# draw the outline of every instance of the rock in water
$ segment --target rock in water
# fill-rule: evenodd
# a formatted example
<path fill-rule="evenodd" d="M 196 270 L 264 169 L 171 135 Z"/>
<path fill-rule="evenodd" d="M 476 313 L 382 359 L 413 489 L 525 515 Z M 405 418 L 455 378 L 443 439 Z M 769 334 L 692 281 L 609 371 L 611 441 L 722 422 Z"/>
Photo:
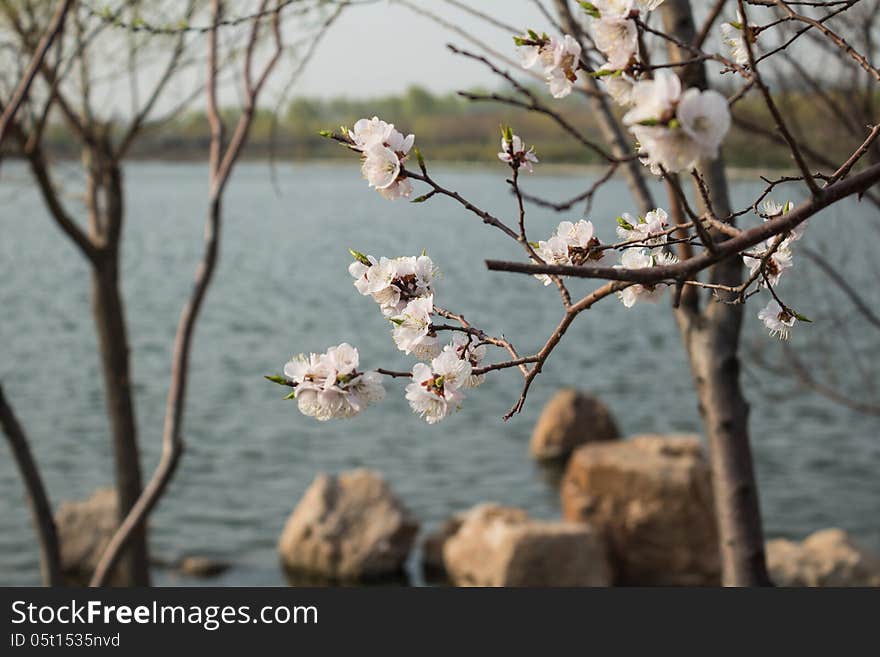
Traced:
<path fill-rule="evenodd" d="M 199 578 L 209 578 L 217 576 L 227 571 L 230 566 L 228 563 L 208 557 L 202 556 L 190 555 L 182 558 L 178 564 L 177 569 L 180 574 L 190 577 Z"/>
<path fill-rule="evenodd" d="M 288 520 L 280 538 L 278 548 L 283 563 L 291 571 L 333 580 L 350 580 L 380 578 L 401 573 L 419 527 L 379 474 L 365 469 L 358 469 L 335 476 L 319 475 L 308 489 Z"/>
<path fill-rule="evenodd" d="M 624 585 L 718 585 L 720 581 L 717 529 L 713 505 L 710 468 L 703 457 L 699 437 L 644 435 L 624 441 L 589 444 L 578 449 L 570 459 L 561 489 L 563 515 L 567 520 L 585 522 L 604 533 L 616 575 L 616 583 Z"/>
<path fill-rule="evenodd" d="M 595 397 L 573 389 L 562 389 L 553 396 L 545 406 L 533 431 L 530 446 L 530 452 L 534 458 L 544 461 L 565 461 L 578 446 L 591 442 L 617 440 L 620 436 L 617 426 L 608 407 Z"/>
<path fill-rule="evenodd" d="M 467 513 L 458 513 L 446 519 L 436 530 L 427 535 L 422 543 L 422 564 L 428 574 L 433 575 L 443 575 L 446 571 L 443 554 L 444 547 L 447 541 L 458 532 Z"/>
<path fill-rule="evenodd" d="M 609 586 L 612 578 L 602 539 L 590 528 L 581 524 L 561 522 L 544 522 L 530 519 L 524 510 L 484 503 L 468 512 L 458 531 L 447 540 L 443 549 L 445 567 L 452 581 L 458 586 Z"/>
<path fill-rule="evenodd" d="M 100 488 L 85 500 L 63 502 L 55 514 L 55 518 L 60 546 L 63 576 L 73 585 L 87 585 L 101 556 L 117 527 L 117 496 L 114 488 Z"/>
<path fill-rule="evenodd" d="M 794 587 L 817 587 L 880 586 L 880 555 L 873 554 L 858 546 L 844 530 L 837 528 L 816 531 L 801 542 L 779 539 L 769 540 L 766 545 L 768 568 L 772 580 L 777 586 Z"/>

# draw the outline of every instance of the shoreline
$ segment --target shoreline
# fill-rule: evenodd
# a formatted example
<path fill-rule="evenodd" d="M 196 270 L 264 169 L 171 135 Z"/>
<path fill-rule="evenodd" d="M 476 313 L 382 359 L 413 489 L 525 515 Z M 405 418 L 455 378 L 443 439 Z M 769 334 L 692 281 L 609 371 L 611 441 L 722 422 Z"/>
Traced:
<path fill-rule="evenodd" d="M 322 167 L 349 166 L 352 160 L 346 158 L 278 158 L 274 160 L 261 155 L 249 156 L 244 155 L 241 159 L 242 163 L 253 164 L 264 164 L 268 166 L 301 166 L 308 165 Z M 581 175 L 596 176 L 605 173 L 607 169 L 605 165 L 570 162 L 541 162 L 536 169 L 535 176 L 543 172 L 559 176 L 574 176 Z M 748 167 L 728 165 L 725 169 L 730 179 L 738 181 L 758 178 L 767 174 L 784 175 L 793 174 L 797 171 L 791 167 L 783 167 L 779 168 L 754 166 Z M 151 155 L 140 156 L 134 155 L 128 158 L 127 163 L 150 164 L 173 166 L 182 166 L 202 163 L 207 164 L 207 158 L 194 153 L 177 157 L 166 157 Z M 447 160 L 426 158 L 430 166 L 445 169 L 487 169 L 494 166 L 496 162 L 479 160 Z M 54 159 L 65 163 L 78 162 L 80 158 L 59 153 Z M 24 158 L 11 154 L 3 158 L 8 162 L 26 164 Z"/>

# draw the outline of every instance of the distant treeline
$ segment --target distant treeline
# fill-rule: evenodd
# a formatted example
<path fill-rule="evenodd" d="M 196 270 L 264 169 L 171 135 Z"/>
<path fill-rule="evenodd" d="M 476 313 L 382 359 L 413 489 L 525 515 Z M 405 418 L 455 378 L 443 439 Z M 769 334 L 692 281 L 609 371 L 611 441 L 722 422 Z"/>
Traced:
<path fill-rule="evenodd" d="M 587 164 L 600 162 L 599 158 L 559 128 L 551 118 L 496 102 L 473 102 L 453 93 L 438 95 L 419 87 L 411 87 L 405 93 L 369 99 L 295 99 L 278 115 L 261 109 L 254 124 L 246 155 L 252 159 L 272 155 L 280 160 L 329 159 L 349 156 L 342 147 L 318 136 L 321 129 L 337 130 L 343 125 L 349 126 L 357 119 L 376 115 L 395 124 L 403 132 L 417 134 L 416 144 L 428 158 L 437 161 L 491 161 L 497 153 L 500 139 L 499 124 L 509 124 L 530 144 L 534 144 L 540 158 L 546 162 Z M 750 95 L 736 103 L 734 114 L 737 120 L 724 145 L 725 160 L 732 166 L 777 168 L 791 166 L 790 157 L 763 105 L 756 95 Z M 779 103 L 796 118 L 789 127 L 805 141 L 811 151 L 841 162 L 858 144 L 852 135 L 821 111 L 822 103 L 808 92 L 798 91 L 777 96 Z M 206 156 L 209 137 L 207 120 L 201 112 L 189 112 L 171 122 L 151 127 L 133 150 L 133 156 L 144 158 L 202 158 Z M 562 102 L 546 98 L 547 103 L 587 137 L 602 143 L 587 99 L 576 93 Z M 76 156 L 62 126 L 56 126 L 50 136 L 52 150 L 63 155 Z M 547 97 L 542 88 L 535 88 L 540 97 Z"/>

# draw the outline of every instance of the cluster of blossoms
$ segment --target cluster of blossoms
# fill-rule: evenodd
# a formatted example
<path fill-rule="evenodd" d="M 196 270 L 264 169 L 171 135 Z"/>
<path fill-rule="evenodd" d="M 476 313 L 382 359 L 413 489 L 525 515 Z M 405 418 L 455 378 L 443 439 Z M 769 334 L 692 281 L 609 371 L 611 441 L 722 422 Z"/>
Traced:
<path fill-rule="evenodd" d="M 631 245 L 622 250 L 619 268 L 639 269 L 661 265 L 674 264 L 678 259 L 667 250 L 668 236 L 668 215 L 664 210 L 658 208 L 637 219 L 626 213 L 619 217 L 617 232 L 620 238 Z M 639 300 L 653 302 L 658 300 L 667 286 L 664 282 L 651 285 L 645 284 L 634 284 L 619 292 L 618 297 L 627 308 L 631 307 Z"/>
<path fill-rule="evenodd" d="M 356 260 L 349 267 L 350 274 L 355 278 L 354 285 L 363 296 L 370 296 L 377 302 L 383 315 L 393 323 L 392 337 L 400 350 L 424 360 L 428 360 L 438 355 L 440 348 L 438 337 L 431 327 L 434 308 L 433 299 L 433 283 L 438 273 L 432 261 L 427 255 L 378 259 L 353 251 Z"/>
<path fill-rule="evenodd" d="M 597 266 L 611 266 L 608 250 L 603 248 L 600 241 L 594 234 L 594 227 L 591 221 L 581 220 L 576 223 L 564 221 L 559 224 L 554 234 L 545 241 L 541 241 L 532 245 L 536 255 L 540 257 L 546 264 L 583 266 L 588 263 Z M 542 274 L 534 276 L 546 286 L 553 282 L 549 276 Z"/>
<path fill-rule="evenodd" d="M 664 0 L 597 0 L 591 3 L 581 3 L 586 12 L 593 18 L 590 29 L 595 46 L 605 56 L 606 61 L 599 69 L 600 77 L 613 100 L 620 105 L 628 105 L 635 80 L 632 74 L 639 59 L 638 29 L 634 19 L 639 17 L 642 12 L 648 12 L 658 7 Z"/>
<path fill-rule="evenodd" d="M 355 260 L 349 267 L 349 272 L 355 279 L 354 286 L 363 295 L 372 297 L 379 305 L 384 316 L 391 317 L 402 313 L 410 301 L 432 295 L 434 281 L 438 273 L 431 259 L 426 255 L 395 258 L 391 259 L 383 257 L 379 259 L 352 251 Z"/>
<path fill-rule="evenodd" d="M 415 364 L 411 372 L 412 382 L 406 388 L 406 397 L 413 411 L 430 423 L 436 423 L 457 410 L 465 396 L 464 390 L 482 385 L 485 374 L 474 373 L 486 355 L 487 347 L 474 336 L 480 332 L 463 329 L 455 333 L 451 342 L 442 348 L 431 320 L 435 314 L 433 288 L 437 270 L 427 255 L 379 259 L 352 251 L 355 260 L 349 267 L 356 288 L 362 295 L 372 297 L 385 317 L 394 325 L 392 336 L 399 349 L 423 361 Z M 324 353 L 294 356 L 284 367 L 284 378 L 268 377 L 273 381 L 295 388 L 290 398 L 295 398 L 302 413 L 320 420 L 352 417 L 374 402 L 385 397 L 380 372 L 358 372 L 358 350 L 344 343 Z"/>
<path fill-rule="evenodd" d="M 370 119 L 359 119 L 348 134 L 352 147 L 363 154 L 362 172 L 365 179 L 384 197 L 390 200 L 402 197 L 408 197 L 412 191 L 412 185 L 403 172 L 403 166 L 413 146 L 415 137 L 412 133 L 406 137 L 392 125 L 376 117 Z"/>
<path fill-rule="evenodd" d="M 412 370 L 412 382 L 406 386 L 406 398 L 414 412 L 431 424 L 438 422 L 459 408 L 465 396 L 463 390 L 483 383 L 483 376 L 473 376 L 473 369 L 485 353 L 485 346 L 471 347 L 470 337 L 457 335 L 455 340 L 428 364 L 421 362 L 415 364 Z"/>
<path fill-rule="evenodd" d="M 801 239 L 806 228 L 806 223 L 802 223 L 790 232 L 780 241 L 778 237 L 770 238 L 764 242 L 762 251 L 752 254 L 744 254 L 743 259 L 749 269 L 751 277 L 758 276 L 758 287 L 770 286 L 775 287 L 779 282 L 784 272 L 793 266 L 792 243 Z M 798 319 L 804 319 L 789 309 L 782 306 L 774 296 L 758 314 L 771 336 L 786 340 L 790 337 L 790 330 Z M 792 205 L 789 201 L 784 205 L 768 200 L 764 203 L 762 214 L 764 221 L 775 219 L 790 211 Z"/>
<path fill-rule="evenodd" d="M 525 69 L 530 69 L 539 64 L 546 78 L 551 94 L 554 98 L 564 98 L 570 94 L 574 84 L 577 80 L 577 72 L 580 67 L 581 46 L 572 36 L 566 35 L 561 39 L 544 34 L 540 35 L 530 30 L 527 35 L 520 37 L 513 37 L 519 49 L 522 64 Z"/>
<path fill-rule="evenodd" d="M 359 357 L 358 350 L 345 342 L 320 354 L 300 354 L 292 358 L 284 367 L 284 376 L 294 388 L 293 396 L 297 400 L 300 411 L 304 414 L 323 421 L 336 417 L 348 418 L 358 414 L 371 403 L 381 400 L 385 394 L 380 375 L 376 372 L 358 372 Z"/>
<path fill-rule="evenodd" d="M 713 159 L 717 157 L 719 148 L 732 122 L 726 98 L 717 91 L 692 88 L 682 91 L 681 81 L 676 74 L 661 68 L 653 79 L 640 80 L 633 85 L 629 100 L 632 107 L 622 118 L 639 143 L 643 163 L 649 166 L 652 172 L 659 175 L 662 168 L 670 172 L 678 172 L 694 168 L 700 159 Z"/>

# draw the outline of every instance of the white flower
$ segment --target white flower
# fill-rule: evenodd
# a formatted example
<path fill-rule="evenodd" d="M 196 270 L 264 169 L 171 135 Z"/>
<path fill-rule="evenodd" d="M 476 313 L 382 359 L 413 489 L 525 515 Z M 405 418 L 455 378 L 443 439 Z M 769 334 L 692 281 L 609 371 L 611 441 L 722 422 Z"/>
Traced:
<path fill-rule="evenodd" d="M 776 202 L 771 199 L 767 199 L 762 206 L 763 211 L 762 215 L 765 222 L 774 219 L 778 218 L 787 213 L 792 209 L 793 205 L 790 200 L 783 205 Z M 805 232 L 808 222 L 804 221 L 791 230 L 782 245 L 788 247 L 794 242 L 800 240 Z"/>
<path fill-rule="evenodd" d="M 625 241 L 633 241 L 638 240 L 639 244 L 654 247 L 651 254 L 658 255 L 668 240 L 668 235 L 662 234 L 668 226 L 668 214 L 662 209 L 658 208 L 647 213 L 645 217 L 635 220 L 629 213 L 625 213 L 621 216 L 617 230 L 619 237 Z"/>
<path fill-rule="evenodd" d="M 373 119 L 360 119 L 348 133 L 355 147 L 363 153 L 362 174 L 371 187 L 375 188 L 384 197 L 390 200 L 402 197 L 408 197 L 412 191 L 412 185 L 402 172 L 403 164 L 413 146 L 415 137 L 413 134 L 405 136 L 391 125 L 373 116 Z"/>
<path fill-rule="evenodd" d="M 555 235 L 544 241 L 539 241 L 537 248 L 534 249 L 536 254 L 547 264 L 556 265 L 563 265 L 568 264 L 568 243 L 562 238 Z M 534 276 L 546 286 L 551 285 L 552 279 L 548 276 L 543 274 L 539 274 Z"/>
<path fill-rule="evenodd" d="M 598 80 L 605 86 L 605 90 L 615 103 L 623 107 L 631 106 L 633 102 L 633 89 L 636 81 L 626 73 L 616 73 L 614 74 L 601 76 Z M 602 70 L 612 70 L 603 66 Z"/>
<path fill-rule="evenodd" d="M 431 361 L 430 367 L 424 363 L 417 363 L 412 370 L 412 382 L 406 388 L 406 398 L 415 412 L 431 424 L 438 422 L 459 408 L 464 396 L 460 389 L 471 377 L 471 366 L 469 362 L 458 357 L 454 349 L 448 348 Z"/>
<path fill-rule="evenodd" d="M 349 271 L 355 279 L 354 284 L 357 290 L 364 296 L 371 296 L 379 305 L 385 317 L 400 314 L 410 300 L 433 294 L 433 282 L 437 275 L 437 271 L 431 259 L 427 255 L 400 257 L 392 259 L 383 257 L 377 261 L 373 256 L 366 256 L 369 265 L 358 260 L 349 265 Z"/>
<path fill-rule="evenodd" d="M 731 125 L 731 116 L 726 98 L 715 90 L 701 90 L 691 88 L 682 94 L 676 113 L 682 129 L 699 145 L 702 158 L 713 159 L 717 157 L 719 147 Z"/>
<path fill-rule="evenodd" d="M 389 187 L 395 183 L 401 171 L 401 161 L 395 152 L 386 146 L 376 144 L 364 151 L 364 157 L 362 168 L 363 175 L 371 187 L 381 190 Z"/>
<path fill-rule="evenodd" d="M 607 58 L 607 63 L 605 67 L 615 70 L 627 69 L 633 59 L 638 56 L 638 32 L 635 22 L 627 18 L 613 17 L 606 17 L 603 13 L 602 18 L 594 20 L 591 27 L 592 34 L 595 45 Z"/>
<path fill-rule="evenodd" d="M 359 358 L 357 349 L 345 342 L 321 354 L 297 355 L 284 366 L 284 374 L 294 385 L 298 407 L 303 414 L 325 421 L 335 417 L 347 418 L 356 415 L 371 403 L 381 400 L 384 396 L 384 389 L 378 372 L 357 372 Z"/>
<path fill-rule="evenodd" d="M 591 3 L 598 11 L 602 19 L 611 18 L 624 18 L 628 17 L 632 10 L 634 5 L 634 0 L 595 0 Z"/>
<path fill-rule="evenodd" d="M 553 236 L 545 241 L 539 241 L 535 253 L 547 264 L 581 266 L 588 264 L 599 266 L 611 266 L 611 257 L 607 249 L 600 249 L 601 243 L 594 235 L 594 227 L 591 221 L 580 220 L 575 223 L 568 221 L 564 221 L 559 224 Z M 553 281 L 548 275 L 539 274 L 534 276 L 546 286 Z"/>
<path fill-rule="evenodd" d="M 573 84 L 577 79 L 576 72 L 580 65 L 581 45 L 572 37 L 566 34 L 562 39 L 542 37 L 536 42 L 532 34 L 521 39 L 531 42 L 520 47 L 521 62 L 524 68 L 532 68 L 536 64 L 540 64 L 546 77 L 552 95 L 556 98 L 562 98 L 570 94 Z"/>
<path fill-rule="evenodd" d="M 562 40 L 551 40 L 553 52 L 553 67 L 545 71 L 551 94 L 555 99 L 563 98 L 569 95 L 577 78 L 576 72 L 580 67 L 581 45 L 572 37 L 566 34 Z"/>
<path fill-rule="evenodd" d="M 408 178 L 402 177 L 398 177 L 392 184 L 384 188 L 378 189 L 379 194 L 388 200 L 395 200 L 399 198 L 408 198 L 412 193 L 413 189 L 412 184 Z"/>
<path fill-rule="evenodd" d="M 771 337 L 777 337 L 782 340 L 788 340 L 790 336 L 790 331 L 796 321 L 796 317 L 781 307 L 775 299 L 771 299 L 765 308 L 758 313 L 758 318 L 762 320 Z"/>
<path fill-rule="evenodd" d="M 407 354 L 412 354 L 424 361 L 435 357 L 441 352 L 437 336 L 431 329 L 431 318 L 433 311 L 433 294 L 429 296 L 415 299 L 408 303 L 402 313 L 390 319 L 396 325 L 392 332 L 392 336 L 399 349 Z"/>
<path fill-rule="evenodd" d="M 711 159 L 717 157 L 719 147 L 730 126 L 731 121 L 729 109 L 725 97 L 713 90 L 702 91 L 690 88 L 682 94 L 680 81 L 676 75 L 666 70 L 660 70 L 655 79 L 636 82 L 632 92 L 633 107 L 623 118 L 624 123 L 630 126 L 630 130 L 639 142 L 641 159 L 655 173 L 659 173 L 661 167 L 673 173 L 693 168 L 700 159 Z"/>
<path fill-rule="evenodd" d="M 349 132 L 349 136 L 356 146 L 363 150 L 376 145 L 384 145 L 388 140 L 392 131 L 394 130 L 394 126 L 383 121 L 374 116 L 371 120 L 364 118 L 357 121 Z"/>
<path fill-rule="evenodd" d="M 623 122 L 628 125 L 633 125 L 646 121 L 662 121 L 671 119 L 674 115 L 674 109 L 681 96 L 681 83 L 679 78 L 672 72 L 666 69 L 661 69 L 656 72 L 654 79 L 639 80 L 634 86 L 632 93 L 633 108 L 623 116 Z"/>
<path fill-rule="evenodd" d="M 749 63 L 747 47 L 746 48 L 745 38 L 741 29 L 728 22 L 721 23 L 722 41 L 729 51 L 731 56 L 736 63 L 742 66 Z"/>
<path fill-rule="evenodd" d="M 671 254 L 665 252 L 655 253 L 653 249 L 645 247 L 633 247 L 623 251 L 619 268 L 632 269 L 639 269 L 675 263 L 678 259 Z M 667 286 L 664 282 L 651 285 L 643 284 L 634 284 L 617 293 L 625 307 L 630 308 L 638 301 L 657 302 Z"/>
<path fill-rule="evenodd" d="M 371 119 L 364 118 L 357 121 L 349 132 L 349 136 L 352 141 L 360 150 L 365 151 L 374 146 L 386 146 L 403 155 L 408 154 L 414 143 L 415 136 L 411 134 L 405 137 L 402 133 L 396 130 L 393 124 L 389 124 L 375 116 Z"/>
<path fill-rule="evenodd" d="M 530 147 L 526 150 L 525 144 L 519 136 L 513 134 L 511 143 L 504 136 L 501 141 L 501 150 L 498 154 L 499 159 L 504 162 L 510 163 L 518 168 L 524 166 L 531 174 L 533 171 L 533 163 L 540 162 L 534 152 L 534 147 Z"/>
<path fill-rule="evenodd" d="M 444 350 L 453 349 L 456 355 L 460 359 L 467 360 L 473 369 L 477 368 L 486 356 L 487 350 L 486 345 L 480 343 L 473 336 L 462 333 L 455 333 L 453 337 L 452 344 L 444 348 Z M 466 380 L 462 382 L 461 386 L 465 388 L 475 388 L 482 384 L 485 380 L 485 374 L 476 375 L 471 374 Z"/>
<path fill-rule="evenodd" d="M 636 0 L 636 3 L 642 11 L 652 11 L 662 4 L 664 0 Z"/>
<path fill-rule="evenodd" d="M 758 280 L 759 286 L 765 286 L 766 282 L 775 287 L 779 282 L 784 272 L 793 266 L 793 255 L 789 247 L 789 242 L 785 238 L 764 264 L 765 270 Z M 755 275 L 761 267 L 761 263 L 767 252 L 771 249 L 777 238 L 772 236 L 764 244 L 765 249 L 754 256 L 748 255 L 743 255 L 743 260 L 749 268 L 751 277 Z"/>

